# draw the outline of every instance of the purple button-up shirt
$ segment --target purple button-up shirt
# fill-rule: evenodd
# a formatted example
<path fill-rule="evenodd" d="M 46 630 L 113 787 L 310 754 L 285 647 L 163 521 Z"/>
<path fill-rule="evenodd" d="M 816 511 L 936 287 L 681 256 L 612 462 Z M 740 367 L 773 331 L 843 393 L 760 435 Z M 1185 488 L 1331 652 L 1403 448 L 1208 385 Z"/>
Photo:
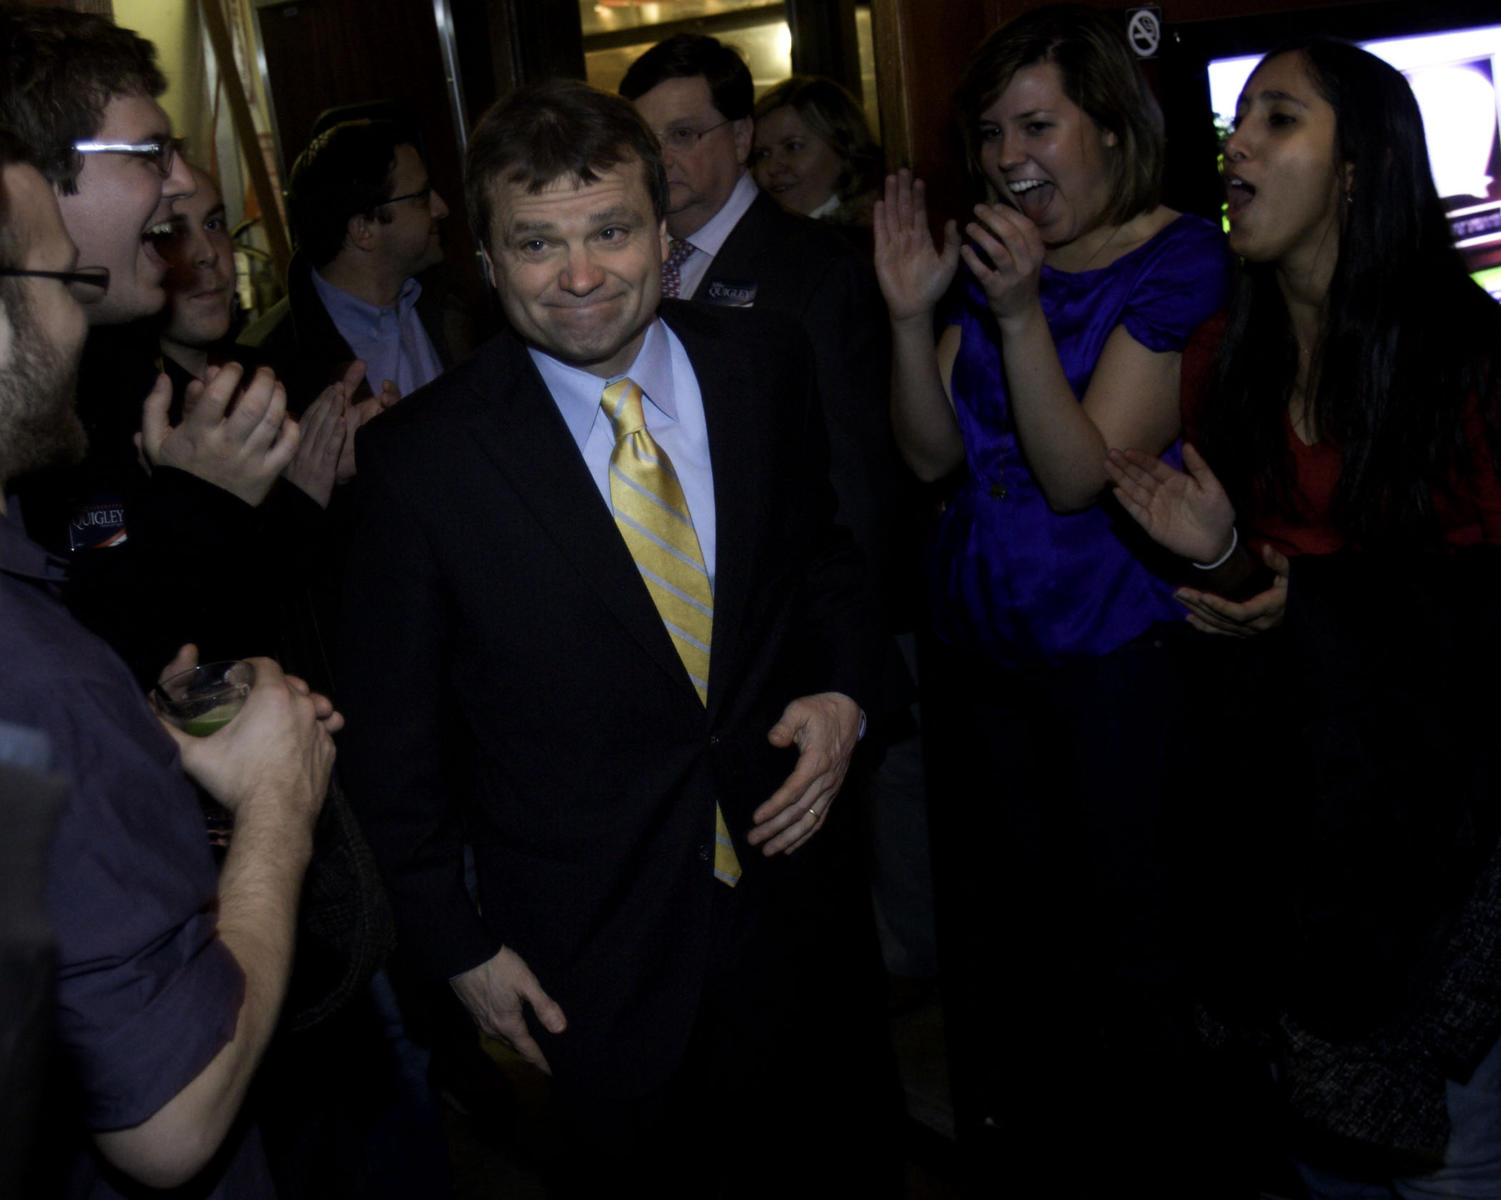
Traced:
<path fill-rule="evenodd" d="M 132 1127 L 146 1120 L 191 1081 L 233 1036 L 244 991 L 244 973 L 216 934 L 217 876 L 194 791 L 181 770 L 175 745 L 156 721 L 125 665 L 106 644 L 76 623 L 56 596 L 66 566 L 26 538 L 16 522 L 0 517 L 0 721 L 41 731 L 49 741 L 51 768 L 70 783 L 48 865 L 46 901 L 57 944 L 57 1035 L 75 1084 L 70 1111 L 45 1114 L 45 1126 L 64 1143 L 76 1128 L 77 1150 L 63 1194 L 72 1197 L 114 1197 L 120 1194 L 103 1178 L 84 1133 Z M 201 1194 L 220 1200 L 275 1196 L 254 1130 L 231 1147 L 217 1185 Z"/>

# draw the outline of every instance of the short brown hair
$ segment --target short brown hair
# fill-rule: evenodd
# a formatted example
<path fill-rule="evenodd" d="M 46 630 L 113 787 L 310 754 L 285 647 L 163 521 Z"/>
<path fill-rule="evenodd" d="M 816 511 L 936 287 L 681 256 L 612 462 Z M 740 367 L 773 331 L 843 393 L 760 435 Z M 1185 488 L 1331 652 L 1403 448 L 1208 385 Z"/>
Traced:
<path fill-rule="evenodd" d="M 584 185 L 596 183 L 602 174 L 634 160 L 640 161 L 656 219 L 661 220 L 667 212 L 667 180 L 657 140 L 628 101 L 575 80 L 556 80 L 518 90 L 495 104 L 482 116 L 467 145 L 465 178 L 466 199 L 477 241 L 489 250 L 492 184 L 501 179 L 524 186 L 533 195 L 560 179 L 573 179 Z"/>
<path fill-rule="evenodd" d="M 658 43 L 635 60 L 627 70 L 620 84 L 620 93 L 632 102 L 668 79 L 703 77 L 709 89 L 713 106 L 728 121 L 750 117 L 753 108 L 754 86 L 751 74 L 743 58 L 732 48 L 705 34 L 678 34 Z"/>
<path fill-rule="evenodd" d="M 0 123 L 12 128 L 46 178 L 65 193 L 73 194 L 82 163 L 72 144 L 95 136 L 102 123 L 105 108 L 115 96 L 139 95 L 154 98 L 166 90 L 166 80 L 156 63 L 153 44 L 101 17 L 65 9 L 0 9 L 0 77 L 7 81 L 0 89 Z"/>
<path fill-rule="evenodd" d="M 387 120 L 364 120 L 341 122 L 320 132 L 294 163 L 289 176 L 287 199 L 288 216 L 295 247 L 315 268 L 325 266 L 341 253 L 350 220 L 358 214 L 389 224 L 390 218 L 382 206 L 390 198 L 397 149 L 404 144 L 416 146 L 416 131 Z"/>
<path fill-rule="evenodd" d="M 1161 110 L 1113 16 L 1084 6 L 1065 4 L 1036 9 L 1017 18 L 986 37 L 968 67 L 956 94 L 970 169 L 980 176 L 978 128 L 980 117 L 1007 88 L 1018 71 L 1044 61 L 1057 66 L 1066 95 L 1103 131 L 1113 134 L 1118 142 L 1108 153 L 1114 202 L 1104 215 L 1110 223 L 1120 223 L 1160 203 L 1165 140 Z"/>

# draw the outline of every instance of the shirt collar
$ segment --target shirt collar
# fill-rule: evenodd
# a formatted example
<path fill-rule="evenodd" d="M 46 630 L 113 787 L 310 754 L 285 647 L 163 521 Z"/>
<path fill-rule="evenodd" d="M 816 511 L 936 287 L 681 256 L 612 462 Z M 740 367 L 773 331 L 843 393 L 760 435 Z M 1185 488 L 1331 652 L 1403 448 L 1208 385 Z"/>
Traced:
<path fill-rule="evenodd" d="M 606 385 L 627 376 L 641 388 L 648 402 L 671 420 L 676 421 L 677 414 L 672 385 L 673 376 L 670 346 L 661 319 L 655 319 L 648 328 L 640 350 L 627 371 L 606 379 L 564 362 L 534 347 L 527 348 L 577 445 L 583 445 L 596 418 L 602 414 L 601 395 Z"/>
<path fill-rule="evenodd" d="M 384 307 L 375 305 L 326 281 L 317 270 L 313 268 L 311 276 L 314 288 L 330 315 L 337 323 L 341 315 L 375 324 L 383 314 L 394 311 L 401 317 L 405 317 L 414 307 L 421 293 L 421 284 L 413 277 L 409 277 L 403 284 L 394 307 Z"/>
<path fill-rule="evenodd" d="M 754 201 L 759 191 L 750 174 L 742 169 L 739 179 L 721 209 L 698 230 L 686 239 L 698 250 L 703 251 L 712 257 L 718 254 L 724 242 Z"/>
<path fill-rule="evenodd" d="M 67 577 L 67 564 L 47 551 L 27 537 L 22 527 L 16 507 L 16 498 L 12 495 L 8 500 L 8 514 L 0 517 L 0 572 L 24 578 L 49 582 L 64 582 Z"/>
<path fill-rule="evenodd" d="M 838 192 L 834 192 L 821 204 L 806 215 L 811 219 L 822 219 L 836 213 L 840 205 L 840 197 Z"/>

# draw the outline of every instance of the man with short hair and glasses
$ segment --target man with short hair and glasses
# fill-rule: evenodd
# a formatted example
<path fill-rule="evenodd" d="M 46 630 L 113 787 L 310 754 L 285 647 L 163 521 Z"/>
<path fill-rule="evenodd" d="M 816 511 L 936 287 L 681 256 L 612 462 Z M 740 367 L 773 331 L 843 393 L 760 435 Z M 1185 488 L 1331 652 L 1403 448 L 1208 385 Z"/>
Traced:
<path fill-rule="evenodd" d="M 90 330 L 79 372 L 78 409 L 90 440 L 84 461 L 34 474 L 17 484 L 27 532 L 70 566 L 64 596 L 76 616 L 120 651 L 145 684 L 185 640 L 204 643 L 223 633 L 235 655 L 276 649 L 266 607 L 254 587 L 239 584 L 261 531 L 256 510 L 298 450 L 299 430 L 287 417 L 282 390 L 268 371 L 252 376 L 233 366 L 218 374 L 175 427 L 169 418 L 171 383 L 159 375 L 157 338 L 139 321 L 163 309 L 166 263 L 157 247 L 172 230 L 173 206 L 196 187 L 158 98 L 167 86 L 150 43 L 100 17 L 60 9 L 0 9 L 0 123 L 13 129 L 50 184 L 82 267 L 107 270 L 109 287 L 78 292 Z"/>
<path fill-rule="evenodd" d="M 341 377 L 353 359 L 365 363 L 364 381 L 356 395 L 380 395 L 389 403 L 425 385 L 469 351 L 473 337 L 468 314 L 454 300 L 436 269 L 444 262 L 440 228 L 449 208 L 432 185 L 414 130 L 390 119 L 341 121 L 318 134 L 294 163 L 289 179 L 287 212 L 296 249 L 289 272 L 287 296 L 241 335 L 241 343 L 259 350 L 287 383 L 291 411 L 298 414 L 319 390 Z"/>

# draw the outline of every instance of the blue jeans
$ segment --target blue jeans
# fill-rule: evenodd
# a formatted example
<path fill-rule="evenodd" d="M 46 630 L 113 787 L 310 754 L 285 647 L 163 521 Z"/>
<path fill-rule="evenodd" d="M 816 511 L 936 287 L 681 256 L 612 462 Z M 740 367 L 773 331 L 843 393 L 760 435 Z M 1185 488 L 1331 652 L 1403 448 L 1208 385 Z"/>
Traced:
<path fill-rule="evenodd" d="M 1443 1165 L 1429 1173 L 1374 1182 L 1345 1177 L 1300 1160 L 1295 1164 L 1313 1200 L 1471 1200 L 1494 1200 L 1501 1195 L 1501 1040 L 1496 1041 L 1465 1084 L 1447 1080 L 1447 1106 L 1452 1128 Z"/>

